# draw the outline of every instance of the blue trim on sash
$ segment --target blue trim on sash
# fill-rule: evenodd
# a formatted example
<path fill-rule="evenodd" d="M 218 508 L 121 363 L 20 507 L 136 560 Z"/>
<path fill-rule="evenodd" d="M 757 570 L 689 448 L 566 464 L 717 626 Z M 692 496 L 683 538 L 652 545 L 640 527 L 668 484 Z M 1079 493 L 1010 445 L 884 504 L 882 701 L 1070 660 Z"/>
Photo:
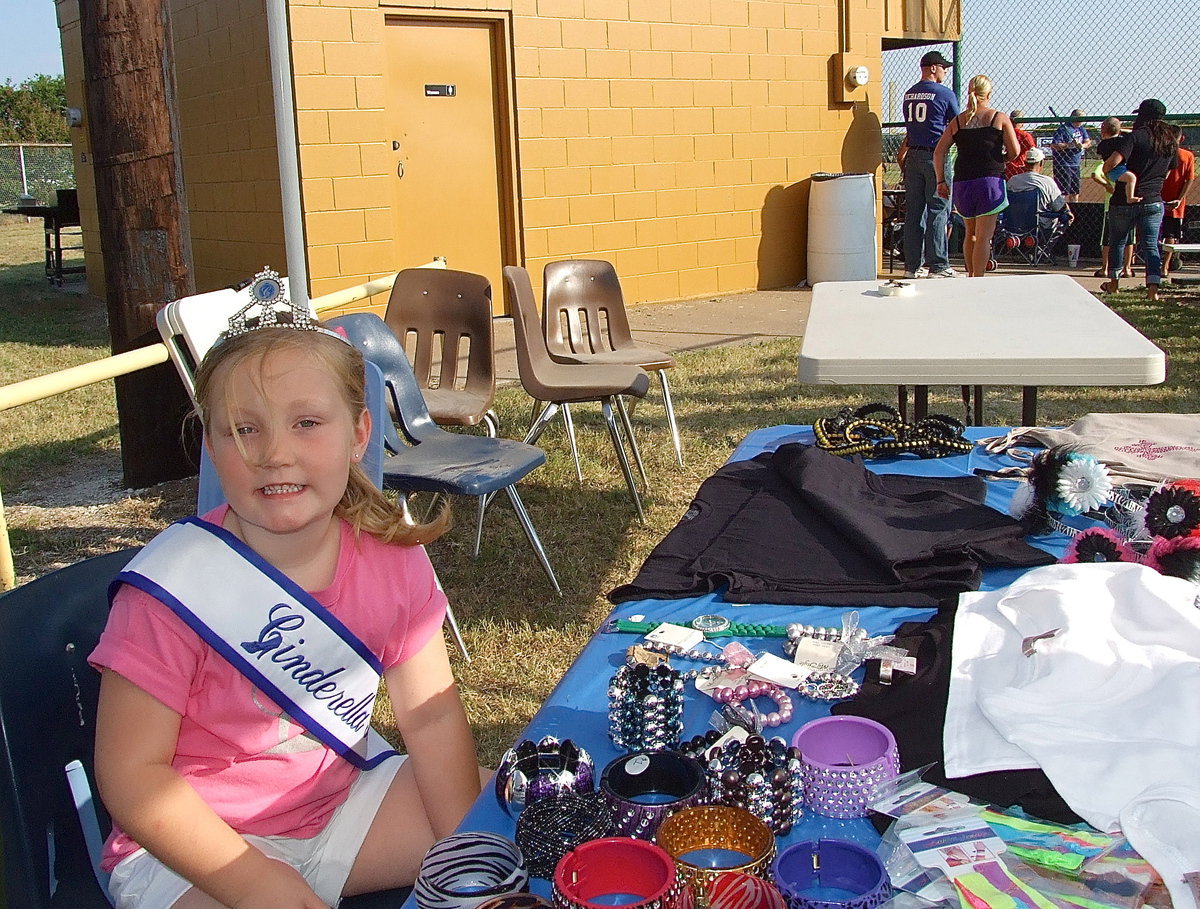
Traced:
<path fill-rule="evenodd" d="M 177 597 L 149 578 L 128 569 L 119 573 L 109 585 L 108 595 L 111 602 L 121 584 L 128 584 L 161 601 L 235 669 L 266 693 L 284 712 L 327 747 L 361 770 L 370 770 L 399 752 L 387 750 L 370 758 L 365 758 L 343 742 L 287 695 L 231 644 L 217 635 Z M 222 527 L 195 517 L 187 517 L 175 523 L 196 525 L 222 540 L 235 552 L 280 586 L 291 596 L 302 603 L 319 619 L 324 620 L 337 635 L 367 662 L 378 675 L 382 675 L 383 664 L 346 626 L 314 598 L 247 546 L 244 542 Z M 361 742 L 365 743 L 369 740 L 365 734 Z"/>

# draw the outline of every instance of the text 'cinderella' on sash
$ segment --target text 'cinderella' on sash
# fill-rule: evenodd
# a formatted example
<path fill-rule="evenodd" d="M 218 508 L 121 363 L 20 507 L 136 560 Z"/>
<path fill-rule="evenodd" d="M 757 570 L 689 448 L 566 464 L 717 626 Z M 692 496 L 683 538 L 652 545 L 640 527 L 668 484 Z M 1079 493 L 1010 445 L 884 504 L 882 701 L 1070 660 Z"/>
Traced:
<path fill-rule="evenodd" d="M 264 657 L 279 666 L 301 687 L 308 691 L 313 699 L 324 702 L 327 709 L 353 730 L 364 733 L 369 721 L 376 692 L 372 692 L 357 701 L 332 679 L 345 671 L 345 667 L 329 668 L 315 667 L 298 647 L 305 643 L 304 637 L 297 637 L 294 644 L 287 641 L 284 635 L 298 632 L 305 624 L 305 617 L 293 611 L 295 607 L 285 602 L 273 606 L 268 614 L 269 621 L 262 627 L 256 641 L 241 642 L 241 648 L 261 662 Z"/>

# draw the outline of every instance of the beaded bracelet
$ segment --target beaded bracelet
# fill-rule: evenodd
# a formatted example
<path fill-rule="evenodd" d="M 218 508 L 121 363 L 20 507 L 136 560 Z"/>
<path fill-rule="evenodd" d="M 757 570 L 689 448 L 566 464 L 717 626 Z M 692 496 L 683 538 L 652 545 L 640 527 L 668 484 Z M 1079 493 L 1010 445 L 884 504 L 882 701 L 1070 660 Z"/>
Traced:
<path fill-rule="evenodd" d="M 608 687 L 609 709 L 609 736 L 616 745 L 632 751 L 651 751 L 676 748 L 683 726 L 683 681 L 679 672 L 664 664 L 653 667 L 638 664 L 633 666 L 623 665 L 617 671 Z"/>
<path fill-rule="evenodd" d="M 708 736 L 698 736 L 683 744 L 681 750 L 699 761 L 706 769 L 711 802 L 745 809 L 765 822 L 777 835 L 786 835 L 803 816 L 804 795 L 801 754 L 779 737 L 765 738 L 759 735 L 750 735 L 744 743 L 734 740 L 718 748 Z"/>
<path fill-rule="evenodd" d="M 793 737 L 792 744 L 801 754 L 801 772 L 806 803 L 819 814 L 839 818 L 862 817 L 868 813 L 868 802 L 879 784 L 898 775 L 900 763 L 895 737 L 884 725 L 863 717 L 841 715 L 820 718 L 804 725 Z"/>
<path fill-rule="evenodd" d="M 594 787 L 594 764 L 588 752 L 574 744 L 570 739 L 560 741 L 555 736 L 546 736 L 536 743 L 529 739 L 523 740 L 504 754 L 495 775 L 494 790 L 500 805 L 513 816 L 527 805 L 544 798 L 569 793 L 591 791 Z"/>
<path fill-rule="evenodd" d="M 587 841 L 607 836 L 610 829 L 610 817 L 604 797 L 597 792 L 544 799 L 529 806 L 518 817 L 515 834 L 516 842 L 525 857 L 526 865 L 532 876 L 550 878 L 560 858 L 573 848 Z"/>
<path fill-rule="evenodd" d="M 775 838 L 767 824 L 744 809 L 721 805 L 686 808 L 668 817 L 659 828 L 656 842 L 673 858 L 678 878 L 689 886 L 695 899 L 702 905 L 707 902 L 710 887 L 721 873 L 734 871 L 764 877 L 775 854 Z M 714 867 L 695 864 L 687 857 L 701 850 L 723 850 L 740 854 L 746 860 L 737 864 Z"/>
<path fill-rule="evenodd" d="M 497 834 L 486 832 L 464 832 L 451 835 L 435 843 L 423 857 L 413 889 L 418 906 L 422 909 L 471 909 L 493 897 L 528 890 L 529 877 L 521 852 L 513 842 Z"/>
<path fill-rule="evenodd" d="M 823 839 L 817 842 L 807 841 L 788 847 L 775 860 L 771 869 L 777 885 L 792 909 L 873 909 L 891 898 L 892 890 L 886 869 L 875 853 L 855 843 L 833 839 Z M 831 892 L 844 891 L 851 895 L 840 899 L 831 897 Z"/>
<path fill-rule="evenodd" d="M 965 426 L 959 421 L 946 415 L 932 414 L 911 423 L 902 420 L 895 408 L 877 403 L 854 409 L 842 407 L 835 416 L 818 418 L 812 425 L 817 447 L 840 456 L 859 455 L 867 457 L 883 457 L 908 452 L 923 458 L 935 458 L 972 451 L 973 444 L 963 436 Z"/>
<path fill-rule="evenodd" d="M 712 691 L 712 699 L 720 704 L 738 705 L 747 700 L 762 696 L 770 697 L 776 703 L 776 710 L 763 714 L 762 725 L 773 728 L 789 723 L 793 717 L 793 703 L 780 686 L 753 679 L 745 683 L 731 688 L 718 688 Z"/>
<path fill-rule="evenodd" d="M 601 777 L 600 788 L 610 808 L 613 835 L 652 840 L 659 826 L 668 815 L 683 808 L 705 803 L 708 793 L 705 771 L 694 758 L 672 751 L 634 753 L 616 758 L 605 767 Z M 647 801 L 647 797 L 659 796 L 659 801 Z"/>
<path fill-rule="evenodd" d="M 583 843 L 563 856 L 554 871 L 553 891 L 554 905 L 560 909 L 597 909 L 612 903 L 599 899 L 620 893 L 624 898 L 620 905 L 629 909 L 681 909 L 679 897 L 683 886 L 676 880 L 675 867 L 670 856 L 660 846 L 642 840 L 620 837 L 609 837 Z"/>
<path fill-rule="evenodd" d="M 813 700 L 823 700 L 830 701 L 839 700 L 855 696 L 860 691 L 860 684 L 850 676 L 835 672 L 814 672 L 809 674 L 797 688 L 797 693 L 806 698 Z"/>

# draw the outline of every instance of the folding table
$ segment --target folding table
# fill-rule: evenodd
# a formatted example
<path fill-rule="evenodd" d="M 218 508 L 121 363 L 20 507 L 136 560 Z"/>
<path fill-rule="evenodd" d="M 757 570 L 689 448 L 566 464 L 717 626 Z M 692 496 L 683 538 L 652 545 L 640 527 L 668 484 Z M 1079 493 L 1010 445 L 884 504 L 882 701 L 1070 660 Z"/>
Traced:
<path fill-rule="evenodd" d="M 590 753 L 598 776 L 607 763 L 625 752 L 608 739 L 607 690 L 611 677 L 623 663 L 626 649 L 641 639 L 639 635 L 605 631 L 612 619 L 640 617 L 647 621 L 669 621 L 686 624 L 697 615 L 719 613 L 741 623 L 785 624 L 798 620 L 815 626 L 840 627 L 846 609 L 816 605 L 727 604 L 717 593 L 698 597 L 673 600 L 652 599 L 623 603 L 615 608 L 547 698 L 519 738 L 539 739 L 547 735 L 570 739 Z M 924 461 L 907 456 L 868 462 L 869 469 L 881 473 L 914 473 L 929 476 L 958 477 L 971 474 L 975 468 L 993 469 L 1013 463 L 1007 456 L 993 456 L 978 447 L 969 454 Z M 777 848 L 824 836 L 852 840 L 874 847 L 880 835 L 865 818 L 833 819 L 805 809 L 805 817 L 788 835 L 777 838 Z M 513 838 L 517 821 L 501 807 L 492 789 L 486 788 L 459 827 L 459 831 L 489 831 Z M 814 443 L 811 427 L 777 426 L 750 433 L 729 460 L 743 460 L 790 442 Z M 887 633 L 906 621 L 923 621 L 932 616 L 935 610 L 898 607 L 859 607 L 860 624 L 873 635 Z M 684 739 L 706 732 L 715 704 L 688 685 L 684 701 Z M 790 739 L 805 722 L 828 715 L 830 703 L 807 700 L 796 695 L 793 722 L 766 732 Z M 989 482 L 986 504 L 1005 512 L 1018 481 L 999 480 Z M 994 589 L 1009 584 L 1023 573 L 1020 569 L 986 569 L 982 589 Z M 767 651 L 783 656 L 782 640 L 738 638 L 754 651 Z M 1032 538 L 1031 542 L 1058 556 L 1066 549 L 1065 536 Z M 531 891 L 548 898 L 551 886 L 545 879 L 533 878 Z M 1003 429 L 974 428 L 966 432 L 971 439 L 1004 433 Z M 416 907 L 415 899 L 410 897 L 404 908 Z M 693 668 L 691 663 L 680 663 L 681 668 Z"/>
<path fill-rule="evenodd" d="M 1037 386 L 1148 385 L 1161 383 L 1166 377 L 1165 355 L 1162 351 L 1069 276 L 1058 274 L 992 276 L 969 279 L 929 279 L 905 282 L 822 282 L 815 285 L 799 358 L 798 381 L 819 384 L 883 384 L 903 386 L 915 385 L 914 410 L 919 419 L 928 409 L 928 385 L 1023 385 L 1023 425 L 1036 425 Z M 981 392 L 976 392 L 974 423 L 983 423 Z"/>

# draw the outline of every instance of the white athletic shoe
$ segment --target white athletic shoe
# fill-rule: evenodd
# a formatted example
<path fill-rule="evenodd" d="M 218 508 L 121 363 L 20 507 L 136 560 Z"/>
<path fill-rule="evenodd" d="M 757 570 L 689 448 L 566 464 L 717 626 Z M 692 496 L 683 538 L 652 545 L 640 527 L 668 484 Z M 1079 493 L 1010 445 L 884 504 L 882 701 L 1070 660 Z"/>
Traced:
<path fill-rule="evenodd" d="M 931 274 L 931 277 L 938 278 L 955 278 L 962 277 L 960 273 L 956 271 L 951 267 L 944 268 L 944 270 Z"/>
<path fill-rule="evenodd" d="M 906 271 L 904 275 L 905 279 L 911 280 L 925 278 L 929 277 L 930 273 L 928 268 L 921 266 L 914 272 L 908 272 Z"/>

